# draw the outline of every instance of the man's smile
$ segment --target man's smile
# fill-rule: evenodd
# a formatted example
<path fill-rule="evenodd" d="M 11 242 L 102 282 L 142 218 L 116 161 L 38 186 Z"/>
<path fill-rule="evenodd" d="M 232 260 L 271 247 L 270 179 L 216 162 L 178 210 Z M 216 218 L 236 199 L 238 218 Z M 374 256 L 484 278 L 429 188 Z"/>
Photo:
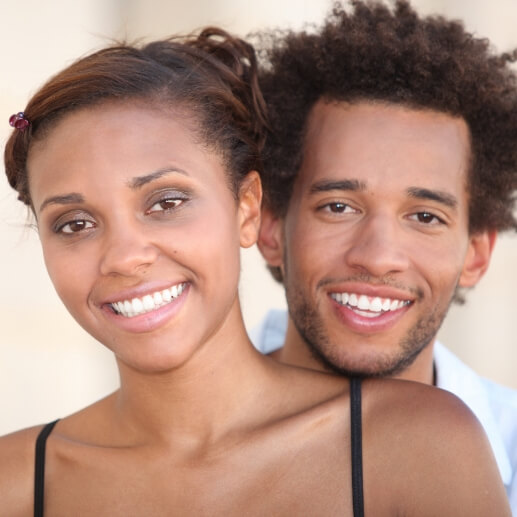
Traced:
<path fill-rule="evenodd" d="M 358 314 L 367 317 L 377 317 L 384 313 L 391 311 L 395 311 L 410 304 L 411 300 L 406 300 L 391 298 L 372 297 L 356 293 L 340 292 L 342 293 L 330 293 L 330 297 L 340 305 L 348 307 Z"/>

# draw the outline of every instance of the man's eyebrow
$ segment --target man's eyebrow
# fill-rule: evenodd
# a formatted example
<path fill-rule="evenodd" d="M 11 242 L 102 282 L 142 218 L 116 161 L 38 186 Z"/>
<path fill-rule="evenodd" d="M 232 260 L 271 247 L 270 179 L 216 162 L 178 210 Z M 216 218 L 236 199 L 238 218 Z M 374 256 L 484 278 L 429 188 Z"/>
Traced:
<path fill-rule="evenodd" d="M 456 197 L 446 192 L 422 188 L 415 187 L 411 187 L 407 189 L 408 195 L 413 198 L 425 200 L 429 200 L 438 202 L 448 207 L 455 209 L 458 205 L 458 201 Z"/>
<path fill-rule="evenodd" d="M 69 204 L 82 203 L 84 202 L 84 198 L 81 194 L 77 193 L 70 193 L 65 195 L 58 195 L 50 197 L 44 200 L 40 207 L 39 211 L 41 212 L 46 206 L 53 204 L 65 204 L 63 205 Z"/>
<path fill-rule="evenodd" d="M 351 191 L 362 191 L 366 190 L 366 184 L 358 180 L 353 179 L 349 180 L 342 180 L 338 181 L 328 180 L 322 180 L 315 183 L 311 185 L 310 192 L 312 194 L 323 192 L 338 190 Z"/>
<path fill-rule="evenodd" d="M 135 177 L 128 181 L 128 186 L 132 189 L 136 189 L 140 188 L 146 184 L 151 182 L 164 176 L 168 175 L 172 173 L 177 173 L 188 176 L 188 173 L 184 170 L 179 168 L 171 167 L 166 167 L 157 170 L 149 174 Z"/>

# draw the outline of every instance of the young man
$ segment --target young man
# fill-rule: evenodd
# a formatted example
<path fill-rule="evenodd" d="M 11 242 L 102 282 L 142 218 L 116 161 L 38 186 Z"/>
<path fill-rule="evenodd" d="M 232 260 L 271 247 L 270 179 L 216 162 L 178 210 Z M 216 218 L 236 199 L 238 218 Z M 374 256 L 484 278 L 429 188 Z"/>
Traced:
<path fill-rule="evenodd" d="M 257 347 L 281 361 L 317 369 L 329 369 L 344 375 L 397 377 L 436 385 L 455 393 L 475 412 L 488 434 L 513 510 L 517 514 L 517 393 L 480 378 L 435 339 L 451 302 L 461 300 L 461 289 L 475 286 L 487 268 L 498 231 L 516 229 L 514 193 L 517 187 L 517 77 L 508 64 L 515 56 L 493 54 L 486 40 L 474 38 L 461 24 L 437 17 L 421 18 L 405 1 L 397 1 L 393 10 L 381 4 L 354 1 L 351 13 L 337 6 L 318 32 L 288 33 L 272 38 L 271 48 L 267 51 L 261 79 L 270 112 L 272 131 L 266 146 L 264 181 L 266 201 L 259 245 L 274 277 L 284 284 L 290 316 L 271 312 L 253 338 Z"/>

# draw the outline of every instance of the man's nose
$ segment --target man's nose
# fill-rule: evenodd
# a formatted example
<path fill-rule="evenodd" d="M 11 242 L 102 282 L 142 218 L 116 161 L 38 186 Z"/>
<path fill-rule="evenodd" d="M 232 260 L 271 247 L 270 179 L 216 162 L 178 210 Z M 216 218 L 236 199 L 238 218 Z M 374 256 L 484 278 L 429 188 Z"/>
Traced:
<path fill-rule="evenodd" d="M 351 239 L 347 241 L 347 249 L 345 253 L 346 264 L 376 277 L 381 277 L 387 275 L 404 271 L 409 267 L 410 259 L 407 250 L 409 236 L 396 218 L 390 218 L 381 214 L 367 216 L 356 228 Z"/>

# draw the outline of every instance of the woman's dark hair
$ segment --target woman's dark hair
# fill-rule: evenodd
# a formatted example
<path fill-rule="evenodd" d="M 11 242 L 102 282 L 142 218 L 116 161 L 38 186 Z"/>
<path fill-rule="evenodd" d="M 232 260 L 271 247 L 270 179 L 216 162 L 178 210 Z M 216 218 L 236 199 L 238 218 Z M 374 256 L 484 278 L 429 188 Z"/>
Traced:
<path fill-rule="evenodd" d="M 417 109 L 429 109 L 463 118 L 469 127 L 471 143 L 471 169 L 469 173 L 469 228 L 472 233 L 486 229 L 497 230 L 517 229 L 517 222 L 514 212 L 517 183 L 517 78 L 509 63 L 516 61 L 517 53 L 496 54 L 486 39 L 476 38 L 465 30 L 461 22 L 447 20 L 438 16 L 420 17 L 406 0 L 397 0 L 392 9 L 382 3 L 352 0 L 350 12 L 337 2 L 322 27 L 300 32 L 262 33 L 261 41 L 262 70 L 258 73 L 268 109 L 272 131 L 265 148 L 263 181 L 266 203 L 277 216 L 284 216 L 287 210 L 294 182 L 303 158 L 303 144 L 307 119 L 312 108 L 319 99 L 352 103 L 364 101 L 393 103 Z"/>
<path fill-rule="evenodd" d="M 186 108 L 196 119 L 195 130 L 202 143 L 220 152 L 228 172 L 232 189 L 235 194 L 241 179 L 248 171 L 261 169 L 260 157 L 264 139 L 265 109 L 258 85 L 255 52 L 249 44 L 217 28 L 207 28 L 195 36 L 162 40 L 146 44 L 140 47 L 120 44 L 103 49 L 77 61 L 50 79 L 32 98 L 23 113 L 30 124 L 26 130 L 14 130 L 6 145 L 4 157 L 8 182 L 18 193 L 18 198 L 27 205 L 32 206 L 28 184 L 27 159 L 32 142 L 42 138 L 64 116 L 74 111 L 106 102 L 133 100 L 163 108 L 172 107 Z"/>

